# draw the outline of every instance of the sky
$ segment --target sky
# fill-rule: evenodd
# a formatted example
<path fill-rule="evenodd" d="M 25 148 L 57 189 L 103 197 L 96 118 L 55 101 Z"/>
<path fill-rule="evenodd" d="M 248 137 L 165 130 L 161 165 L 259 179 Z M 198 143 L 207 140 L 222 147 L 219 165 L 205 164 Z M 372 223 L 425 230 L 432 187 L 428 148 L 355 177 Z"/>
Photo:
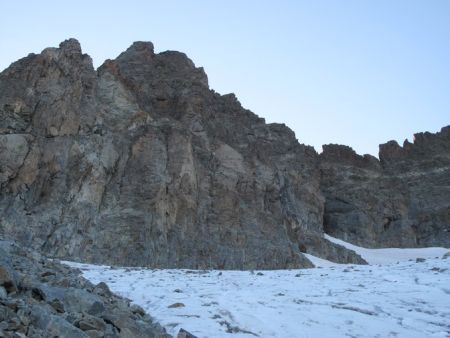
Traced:
<path fill-rule="evenodd" d="M 0 71 L 31 52 L 37 53 L 70 37 L 78 38 L 84 52 L 90 54 L 97 68 L 104 60 L 115 58 L 134 41 L 153 41 L 156 51 L 177 50 L 185 53 L 208 74 L 210 87 L 221 94 L 235 93 L 242 105 L 270 122 L 284 123 L 294 131 L 299 142 L 312 145 L 320 152 L 322 144 L 335 143 L 349 145 L 359 153 L 378 154 L 378 145 L 394 139 L 402 144 L 405 139 L 412 141 L 414 133 L 425 131 L 436 132 L 450 123 L 450 1 L 446 0 L 312 0 L 308 1 L 296 0 L 240 0 L 214 1 L 206 0 L 126 1 L 80 0 L 76 2 L 5 0 L 0 5 L 2 16 L 0 23 Z"/>

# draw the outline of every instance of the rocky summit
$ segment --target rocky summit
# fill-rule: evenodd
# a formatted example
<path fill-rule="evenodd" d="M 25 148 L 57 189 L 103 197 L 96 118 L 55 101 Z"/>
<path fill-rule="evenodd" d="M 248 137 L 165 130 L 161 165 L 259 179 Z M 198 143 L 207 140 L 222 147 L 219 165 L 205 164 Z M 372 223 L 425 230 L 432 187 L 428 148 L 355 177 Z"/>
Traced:
<path fill-rule="evenodd" d="M 301 253 L 308 253 L 337 262 L 365 263 L 357 254 L 325 239 L 323 231 L 359 244 L 374 246 L 394 245 L 399 246 L 450 245 L 449 229 L 450 221 L 450 134 L 448 126 L 437 134 L 418 134 L 414 143 L 401 147 L 391 142 L 381 147 L 380 159 L 357 155 L 348 147 L 329 145 L 320 156 L 309 146 L 299 144 L 293 132 L 283 124 L 270 124 L 242 107 L 233 94 L 220 95 L 209 88 L 206 73 L 182 53 L 169 51 L 156 54 L 150 42 L 136 42 L 114 60 L 108 60 L 95 71 L 90 57 L 82 52 L 78 41 L 70 39 L 61 43 L 59 48 L 47 48 L 37 55 L 32 54 L 14 63 L 0 74 L 0 234 L 49 256 L 89 262 L 135 266 L 235 269 L 309 267 L 312 263 Z"/>

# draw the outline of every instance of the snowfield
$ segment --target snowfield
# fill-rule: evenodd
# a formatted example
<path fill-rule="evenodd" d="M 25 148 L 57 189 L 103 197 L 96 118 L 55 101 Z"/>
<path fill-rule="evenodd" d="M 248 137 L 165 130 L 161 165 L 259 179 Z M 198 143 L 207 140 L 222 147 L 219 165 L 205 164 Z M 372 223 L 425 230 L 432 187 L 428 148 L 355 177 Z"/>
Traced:
<path fill-rule="evenodd" d="M 70 262 L 63 263 L 82 269 L 84 277 L 95 283 L 104 282 L 115 292 L 141 306 L 166 328 L 168 332 L 176 336 L 181 327 L 199 337 L 284 337 L 405 337 L 409 338 L 450 337 L 450 257 L 443 260 L 442 256 L 450 250 L 442 248 L 408 249 L 368 249 L 357 247 L 328 236 L 331 240 L 356 251 L 371 264 L 365 266 L 336 264 L 308 255 L 309 259 L 316 265 L 314 269 L 258 271 L 231 271 L 163 270 L 128 268 L 115 268 Z"/>

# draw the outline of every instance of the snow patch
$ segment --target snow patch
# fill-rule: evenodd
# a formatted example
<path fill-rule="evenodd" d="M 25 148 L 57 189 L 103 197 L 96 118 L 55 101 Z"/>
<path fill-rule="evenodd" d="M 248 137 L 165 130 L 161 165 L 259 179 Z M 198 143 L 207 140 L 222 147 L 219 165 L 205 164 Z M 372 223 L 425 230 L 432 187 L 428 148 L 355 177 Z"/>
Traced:
<path fill-rule="evenodd" d="M 441 258 L 445 253 L 450 251 L 450 249 L 439 247 L 417 248 L 393 248 L 373 249 L 363 248 L 325 234 L 324 237 L 328 240 L 334 243 L 345 247 L 356 252 L 371 265 L 376 265 L 381 264 L 381 265 L 397 263 L 403 261 L 414 260 L 418 258 L 422 258 L 426 259 L 433 258 Z"/>
<path fill-rule="evenodd" d="M 296 270 L 248 271 L 209 271 L 164 269 L 116 268 L 69 262 L 64 263 L 82 270 L 84 276 L 94 283 L 105 282 L 111 290 L 131 300 L 145 309 L 174 336 L 182 327 L 199 337 L 345 337 L 450 337 L 450 259 L 432 258 L 442 256 L 449 249 L 437 248 L 415 249 L 364 249 L 327 236 L 328 239 L 356 251 L 374 266 L 336 264 L 310 255 L 305 255 L 319 268 Z M 415 262 L 417 257 L 428 258 L 424 261 Z"/>

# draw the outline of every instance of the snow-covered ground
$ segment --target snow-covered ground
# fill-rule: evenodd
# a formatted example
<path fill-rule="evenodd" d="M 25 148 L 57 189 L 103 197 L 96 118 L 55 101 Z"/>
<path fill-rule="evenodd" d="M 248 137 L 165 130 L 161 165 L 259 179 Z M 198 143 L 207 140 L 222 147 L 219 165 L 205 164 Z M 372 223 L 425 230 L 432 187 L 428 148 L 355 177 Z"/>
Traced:
<path fill-rule="evenodd" d="M 450 337 L 450 258 L 444 259 L 440 258 L 450 249 L 438 248 L 414 249 L 363 249 L 327 236 L 331 240 L 355 250 L 372 265 L 365 266 L 336 264 L 307 255 L 320 268 L 297 270 L 252 271 L 224 271 L 160 270 L 127 268 L 115 268 L 68 262 L 64 262 L 81 269 L 85 277 L 95 283 L 103 281 L 115 292 L 130 299 L 146 310 L 175 336 L 181 327 L 200 337 L 303 337 L 405 337 L 409 338 Z M 415 262 L 418 257 L 427 258 L 424 262 Z"/>

